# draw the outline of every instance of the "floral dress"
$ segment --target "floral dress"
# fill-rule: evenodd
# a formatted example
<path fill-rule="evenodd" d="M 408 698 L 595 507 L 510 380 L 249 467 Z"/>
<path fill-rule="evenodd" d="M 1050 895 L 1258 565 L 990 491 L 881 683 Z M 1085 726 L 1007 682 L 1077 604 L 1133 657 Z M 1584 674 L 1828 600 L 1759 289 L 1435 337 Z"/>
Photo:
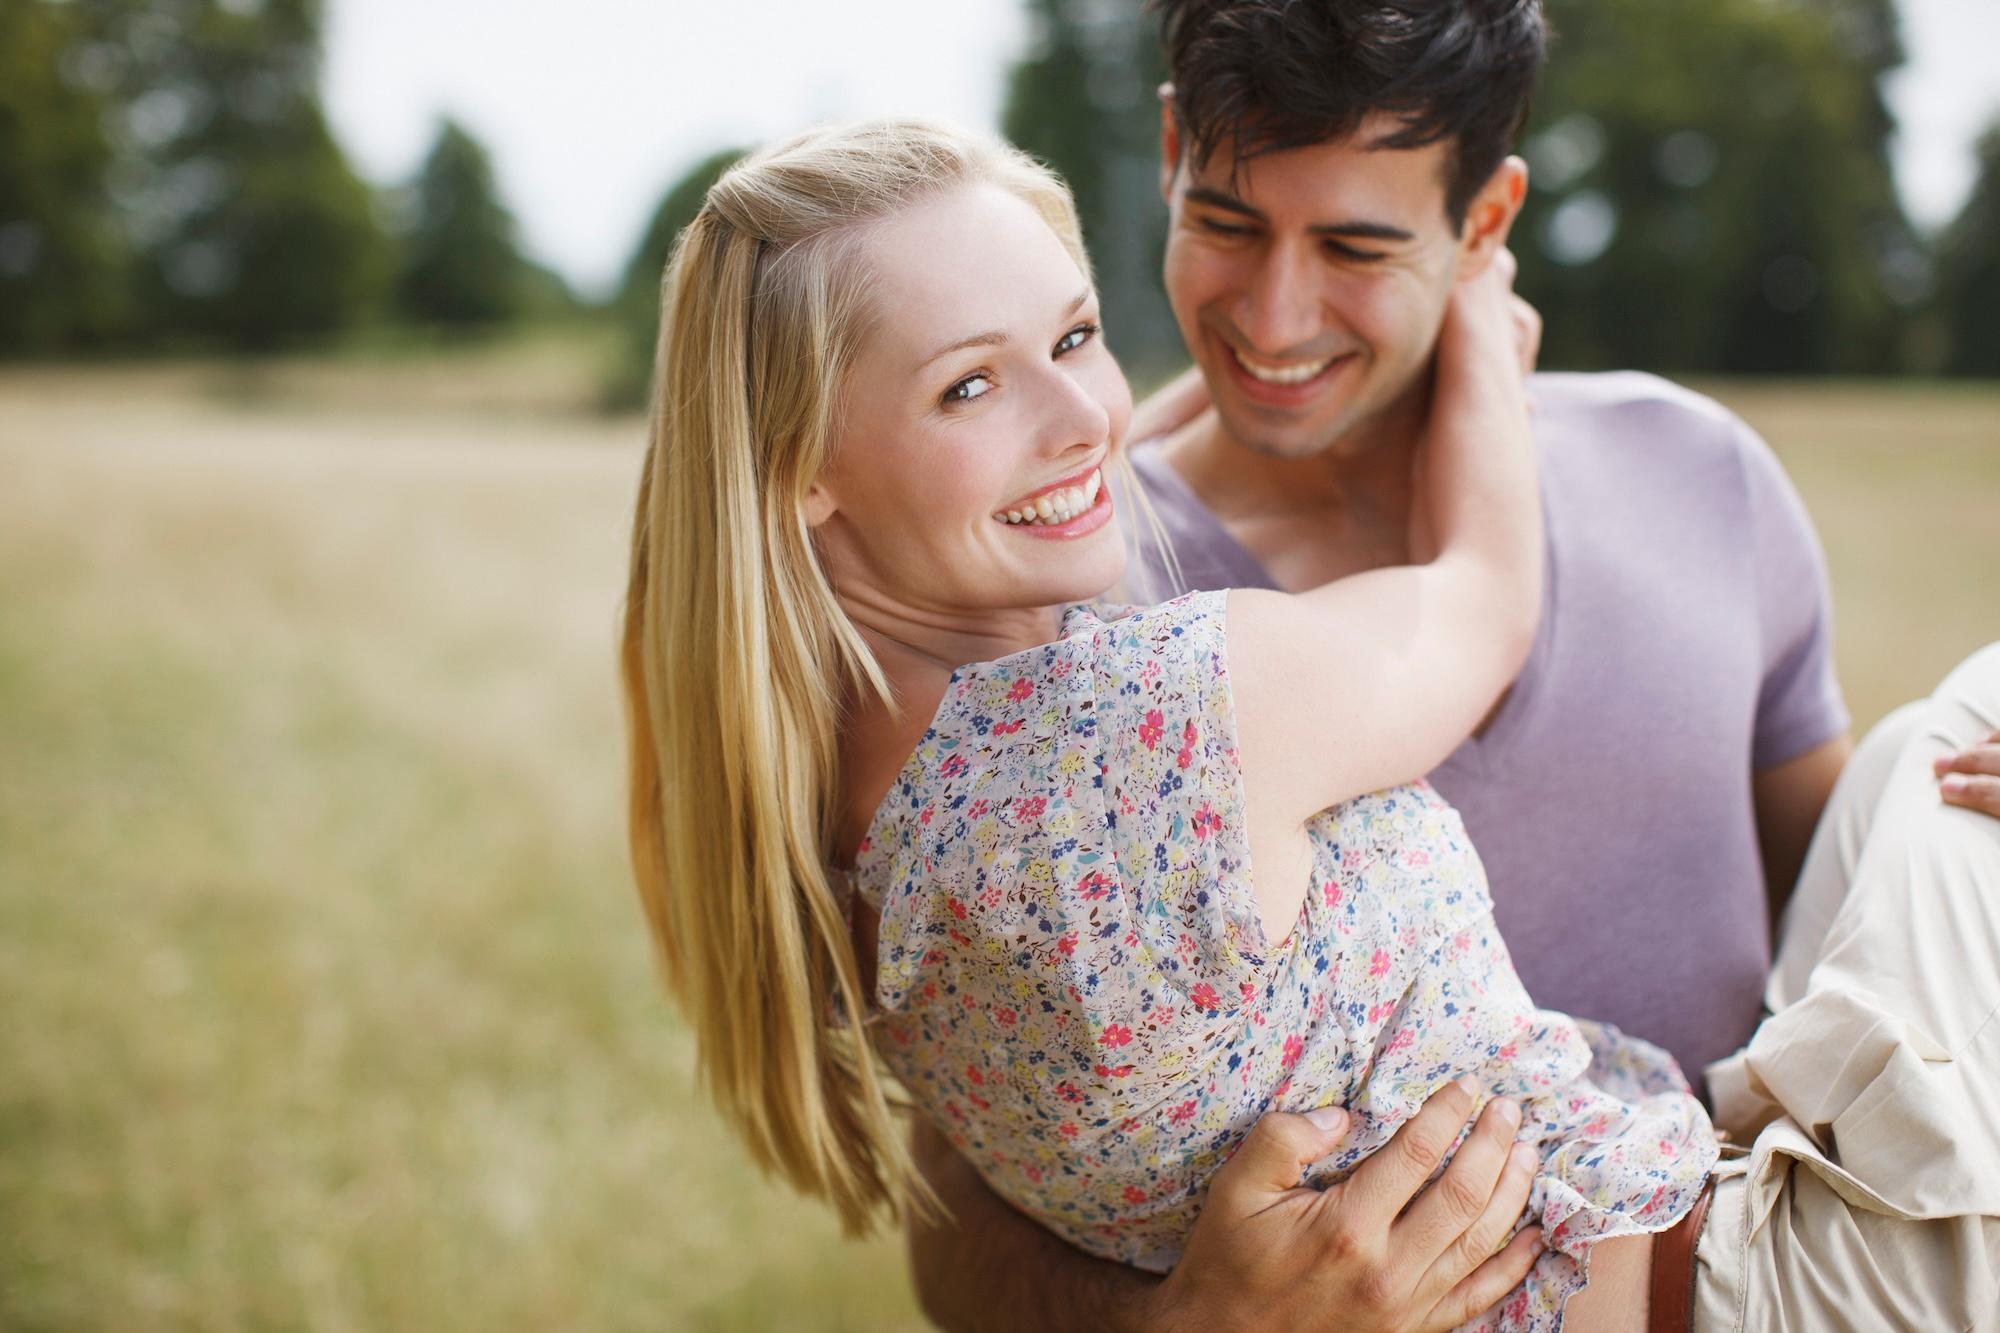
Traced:
<path fill-rule="evenodd" d="M 874 1042 L 909 1093 L 996 1191 L 1082 1250 L 1160 1272 L 1174 1265 L 1212 1176 L 1264 1112 L 1343 1104 L 1354 1116 L 1339 1153 L 1306 1174 L 1309 1184 L 1337 1183 L 1448 1081 L 1470 1073 L 1486 1092 L 1522 1101 L 1520 1137 L 1542 1155 L 1524 1222 L 1540 1221 L 1549 1250 L 1484 1323 L 1498 1329 L 1555 1329 L 1594 1242 L 1668 1228 L 1690 1208 L 1718 1153 L 1708 1119 L 1667 1053 L 1615 1031 L 1533 1006 L 1495 929 L 1483 871 L 1455 812 L 1424 784 L 1362 796 L 1314 817 L 1312 880 L 1298 921 L 1280 944 L 1265 941 L 1253 895 L 1224 638 L 1226 593 L 1203 592 L 1139 612 L 1072 607 L 1056 642 L 956 671 L 931 725 L 876 814 L 853 869 L 856 889 L 880 917 Z"/>

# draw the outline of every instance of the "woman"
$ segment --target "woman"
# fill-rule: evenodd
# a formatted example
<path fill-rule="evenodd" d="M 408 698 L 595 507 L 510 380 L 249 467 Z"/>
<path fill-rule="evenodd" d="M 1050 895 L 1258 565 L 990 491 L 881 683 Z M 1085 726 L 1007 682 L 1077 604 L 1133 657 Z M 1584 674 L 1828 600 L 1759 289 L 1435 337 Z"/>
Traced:
<path fill-rule="evenodd" d="M 1414 781 L 1471 728 L 1518 668 L 1537 615 L 1540 540 L 1534 477 L 1501 280 L 1466 274 L 1446 329 L 1427 452 L 1434 561 L 1347 579 L 1305 595 L 1200 595 L 1130 615 L 1065 606 L 1102 595 L 1124 567 L 1111 509 L 1130 397 L 1101 340 L 1073 213 L 1059 184 L 1007 149 L 919 126 L 880 125 L 806 136 L 739 167 L 715 187 L 670 268 L 652 447 L 641 490 L 623 654 L 633 743 L 633 839 L 639 882 L 670 978 L 700 1037 L 703 1073 L 760 1160 L 858 1225 L 922 1202 L 883 1085 L 891 1071 L 1004 1195 L 1080 1246 L 1127 1261 L 1170 1267 L 1209 1177 L 1261 1111 L 1345 1102 L 1357 1127 L 1313 1180 L 1335 1180 L 1453 1077 L 1508 1095 L 1549 1250 L 1493 1318 L 1503 1327 L 1623 1327 L 1643 1307 L 1648 1239 L 1690 1212 L 1717 1156 L 1706 1119 L 1667 1058 L 1649 1046 L 1532 1008 L 1493 933 L 1480 868 L 1451 812 Z"/>

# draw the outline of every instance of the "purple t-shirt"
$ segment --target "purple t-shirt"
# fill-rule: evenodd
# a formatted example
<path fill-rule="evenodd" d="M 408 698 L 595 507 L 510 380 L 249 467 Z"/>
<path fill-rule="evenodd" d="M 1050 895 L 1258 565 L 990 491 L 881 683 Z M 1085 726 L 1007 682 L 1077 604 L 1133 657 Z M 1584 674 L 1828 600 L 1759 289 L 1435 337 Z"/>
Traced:
<path fill-rule="evenodd" d="M 1823 558 L 1801 502 L 1769 449 L 1745 424 L 1713 401 L 1644 373 L 1537 375 L 1532 389 L 1547 535 L 1547 579 L 1542 620 L 1527 664 L 1484 736 L 1464 742 L 1430 778 L 1461 812 L 1488 871 L 1498 924 L 1537 1004 L 1610 1023 L 1668 1048 L 1699 1087 L 1702 1066 L 1738 1048 L 1756 1024 L 1771 954 L 1750 777 L 1843 733 L 1849 721 L 1832 669 L 1829 598 Z M 1275 587 L 1260 563 L 1234 540 L 1155 449 L 1137 448 L 1133 461 L 1182 564 L 1182 588 L 1169 588 L 1156 563 L 1141 556 L 1132 577 L 1134 594 L 1150 601 L 1187 588 Z"/>

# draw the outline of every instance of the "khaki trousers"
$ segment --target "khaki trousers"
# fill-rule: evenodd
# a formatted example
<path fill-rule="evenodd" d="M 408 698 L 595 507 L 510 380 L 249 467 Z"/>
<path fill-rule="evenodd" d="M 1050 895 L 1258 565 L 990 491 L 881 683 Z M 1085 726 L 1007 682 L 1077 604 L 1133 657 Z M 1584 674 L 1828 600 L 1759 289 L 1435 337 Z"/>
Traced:
<path fill-rule="evenodd" d="M 1719 1126 L 1747 1148 L 1726 1155 L 1696 1259 L 1696 1328 L 1704 1330 L 2000 1330 L 2000 820 L 1941 804 L 1930 762 L 2000 729 L 2000 643 L 1970 657 L 1928 699 L 1894 713 L 1864 739 L 1828 804 L 1785 921 L 1767 999 L 1768 1017 L 1743 1050 L 1706 1070 Z"/>

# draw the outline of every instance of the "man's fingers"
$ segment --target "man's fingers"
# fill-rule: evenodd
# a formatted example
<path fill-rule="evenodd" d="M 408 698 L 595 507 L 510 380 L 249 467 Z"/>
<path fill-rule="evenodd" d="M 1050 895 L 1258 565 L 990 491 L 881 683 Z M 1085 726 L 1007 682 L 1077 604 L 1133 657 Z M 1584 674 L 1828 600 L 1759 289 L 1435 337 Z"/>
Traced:
<path fill-rule="evenodd" d="M 1346 1131 L 1347 1115 L 1340 1108 L 1328 1107 L 1303 1116 L 1272 1111 L 1259 1120 L 1210 1184 L 1207 1208 L 1221 1205 L 1239 1217 L 1257 1213 L 1300 1186 L 1302 1174 L 1310 1164 L 1331 1154 Z"/>
<path fill-rule="evenodd" d="M 1469 1078 L 1445 1085 L 1379 1150 L 1363 1162 L 1340 1188 L 1346 1196 L 1344 1207 L 1356 1216 L 1386 1229 L 1416 1194 L 1454 1144 L 1473 1108 L 1476 1085 Z"/>
<path fill-rule="evenodd" d="M 1460 1228 L 1418 1284 L 1419 1298 L 1428 1300 L 1449 1291 L 1480 1268 L 1508 1241 L 1527 1203 L 1540 1158 L 1532 1145 L 1512 1142 L 1502 1151 L 1505 1163 L 1477 1218 Z M 1459 1157 L 1472 1145 L 1470 1141 L 1460 1149 Z"/>
<path fill-rule="evenodd" d="M 1451 1327 L 1469 1322 L 1498 1303 L 1524 1279 L 1543 1249 L 1541 1228 L 1532 1225 L 1518 1233 L 1506 1247 L 1486 1261 L 1442 1298 L 1432 1310 L 1432 1323 L 1439 1327 Z"/>
<path fill-rule="evenodd" d="M 1940 787 L 1942 799 L 1947 803 L 2000 817 L 2000 776 L 1969 776 L 1963 773 L 1952 773 L 1945 776 Z"/>
<path fill-rule="evenodd" d="M 1497 1249 L 1508 1233 L 1525 1199 L 1525 1188 L 1517 1178 L 1522 1174 L 1512 1156 L 1521 1116 L 1518 1105 L 1504 1098 L 1491 1101 L 1443 1174 L 1427 1187 L 1391 1229 L 1391 1247 L 1420 1272 L 1447 1261 L 1482 1220 L 1489 1221 L 1482 1234 L 1486 1247 L 1455 1266 L 1447 1279 L 1436 1283 L 1435 1291 L 1448 1289 Z M 1495 1225 L 1486 1217 L 1503 1185 L 1514 1207 Z"/>

